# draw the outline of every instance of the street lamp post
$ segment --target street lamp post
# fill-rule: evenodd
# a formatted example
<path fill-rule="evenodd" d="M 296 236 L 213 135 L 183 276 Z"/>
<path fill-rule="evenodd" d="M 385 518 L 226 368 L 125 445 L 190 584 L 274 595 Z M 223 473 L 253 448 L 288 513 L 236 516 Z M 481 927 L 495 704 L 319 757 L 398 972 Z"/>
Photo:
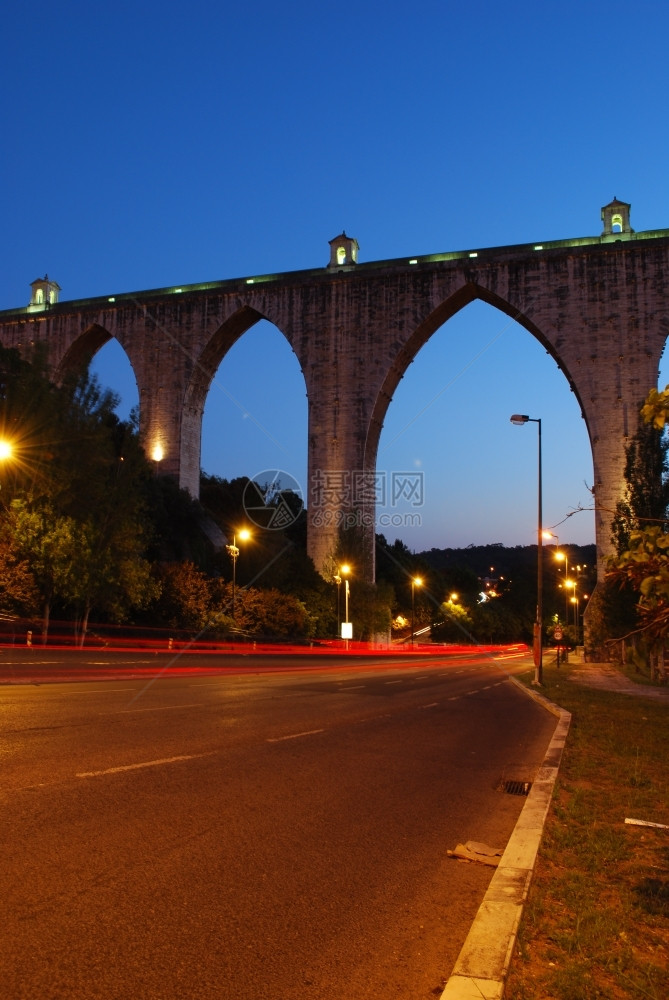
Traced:
<path fill-rule="evenodd" d="M 336 585 L 337 589 L 337 614 L 336 619 L 337 623 L 336 630 L 337 635 L 339 635 L 341 628 L 340 605 L 340 588 L 342 580 L 340 574 L 337 572 L 334 577 L 334 581 Z"/>
<path fill-rule="evenodd" d="M 422 586 L 422 578 L 418 577 L 413 577 L 411 580 L 411 646 L 414 647 L 414 635 L 415 629 L 414 625 L 415 611 L 415 587 L 419 587 Z"/>
<path fill-rule="evenodd" d="M 352 638 L 352 629 L 349 620 L 349 594 L 350 592 L 348 576 L 351 571 L 351 567 L 347 564 L 344 564 L 339 567 L 339 573 L 340 577 L 344 577 L 345 615 L 345 619 L 341 627 L 341 632 L 342 638 L 345 638 L 346 646 L 348 650 L 348 643 L 350 638 Z"/>
<path fill-rule="evenodd" d="M 542 458 L 541 419 L 522 414 L 513 414 L 510 419 L 513 424 L 520 425 L 530 422 L 538 423 L 538 536 L 537 541 L 538 551 L 537 574 L 537 601 L 536 620 L 534 628 L 534 652 L 535 674 L 534 683 L 540 685 L 543 681 L 542 655 L 543 577 L 543 553 L 542 542 L 543 538 L 542 523 Z"/>
<path fill-rule="evenodd" d="M 233 622 L 236 622 L 236 564 L 240 551 L 236 543 L 236 532 L 233 535 L 233 543 L 230 545 L 226 545 L 226 549 L 232 560 L 232 614 Z M 250 532 L 244 529 L 239 532 L 240 540 L 247 540 L 250 536 Z"/>

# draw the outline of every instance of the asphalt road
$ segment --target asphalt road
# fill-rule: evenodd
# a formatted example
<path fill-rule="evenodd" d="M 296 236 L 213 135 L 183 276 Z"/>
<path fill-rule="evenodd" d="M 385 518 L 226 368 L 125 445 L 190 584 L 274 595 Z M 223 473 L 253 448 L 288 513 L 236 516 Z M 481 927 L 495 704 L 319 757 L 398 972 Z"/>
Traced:
<path fill-rule="evenodd" d="M 61 654 L 61 683 L 45 682 L 55 667 L 4 662 L 0 676 L 17 669 L 29 683 L 0 686 L 0 775 L 2 886 L 0 897 L 0 996 L 18 1000 L 333 1000 L 376 1000 L 432 997 L 444 986 L 493 869 L 448 858 L 447 849 L 469 839 L 504 848 L 525 799 L 497 790 L 502 777 L 533 776 L 556 724 L 552 716 L 507 681 L 514 662 L 416 659 L 409 666 L 369 659 L 317 668 L 302 659 L 297 670 L 248 660 L 235 672 L 169 672 L 133 677 L 131 667 L 116 665 L 113 680 L 62 682 L 68 654 Z"/>

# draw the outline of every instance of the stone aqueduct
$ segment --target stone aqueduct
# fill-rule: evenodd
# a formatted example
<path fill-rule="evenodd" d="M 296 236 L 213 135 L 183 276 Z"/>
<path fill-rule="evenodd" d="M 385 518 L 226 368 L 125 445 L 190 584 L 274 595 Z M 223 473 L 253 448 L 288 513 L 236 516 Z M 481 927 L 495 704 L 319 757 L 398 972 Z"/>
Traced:
<path fill-rule="evenodd" d="M 357 242 L 344 234 L 331 241 L 328 267 L 59 303 L 58 286 L 47 278 L 34 281 L 30 306 L 0 313 L 0 342 L 25 351 L 36 342 L 46 343 L 50 366 L 57 379 L 68 368 L 86 363 L 111 338 L 117 338 L 129 358 L 139 388 L 140 434 L 148 454 L 160 458 L 160 471 L 174 476 L 196 497 L 199 490 L 201 421 L 208 388 L 224 355 L 244 332 L 265 317 L 288 339 L 304 375 L 308 404 L 308 548 L 317 567 L 323 570 L 335 547 L 340 523 L 353 514 L 363 526 L 359 570 L 369 581 L 374 579 L 374 490 L 367 487 L 375 471 L 378 443 L 386 411 L 399 381 L 421 347 L 443 323 L 474 299 L 483 299 L 525 327 L 555 359 L 581 406 L 593 452 L 598 569 L 610 550 L 610 514 L 621 492 L 627 437 L 635 432 L 639 403 L 657 382 L 660 361 L 669 330 L 669 230 L 635 233 L 629 226 L 629 205 L 615 199 L 602 209 L 603 232 L 600 236 L 360 263 Z"/>

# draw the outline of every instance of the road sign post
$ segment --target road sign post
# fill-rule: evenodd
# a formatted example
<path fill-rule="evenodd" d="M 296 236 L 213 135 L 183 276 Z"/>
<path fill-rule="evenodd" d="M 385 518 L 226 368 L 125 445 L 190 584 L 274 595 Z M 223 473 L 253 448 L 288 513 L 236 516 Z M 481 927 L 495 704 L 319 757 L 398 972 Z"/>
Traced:
<path fill-rule="evenodd" d="M 560 651 L 561 647 L 560 644 L 563 637 L 563 631 L 560 625 L 555 627 L 553 635 L 557 643 L 557 657 L 556 664 L 559 669 L 560 663 Z"/>

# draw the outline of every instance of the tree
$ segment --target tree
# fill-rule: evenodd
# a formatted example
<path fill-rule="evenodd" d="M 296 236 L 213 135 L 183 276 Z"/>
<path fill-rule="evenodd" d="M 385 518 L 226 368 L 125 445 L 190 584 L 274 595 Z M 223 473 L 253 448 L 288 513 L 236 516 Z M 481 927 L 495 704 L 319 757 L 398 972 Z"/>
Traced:
<path fill-rule="evenodd" d="M 659 673 L 663 680 L 666 676 L 664 661 L 664 647 L 669 629 L 669 535 L 658 524 L 631 532 L 629 549 L 612 562 L 608 574 L 609 579 L 621 585 L 629 584 L 637 596 L 637 626 L 628 636 L 639 640 L 632 648 L 631 658 L 639 667 L 649 659 L 652 679 L 655 672 L 655 661 L 657 657 Z"/>
<path fill-rule="evenodd" d="M 664 646 L 669 628 L 669 537 L 666 518 L 669 501 L 669 483 L 667 473 L 667 458 L 668 444 L 664 429 L 669 417 L 669 386 L 662 393 L 652 389 L 641 409 L 642 422 L 628 450 L 625 473 L 626 493 L 616 510 L 612 525 L 613 536 L 617 546 L 617 556 L 609 561 L 606 580 L 604 624 L 612 635 L 632 641 L 632 659 L 639 665 L 648 658 L 652 677 L 656 657 L 659 663 L 660 674 L 664 677 Z M 618 601 L 610 591 L 617 589 Z"/>
<path fill-rule="evenodd" d="M 69 375 L 60 387 L 51 383 L 40 355 L 32 365 L 12 352 L 0 350 L 0 425 L 11 437 L 15 457 L 3 483 L 4 517 L 10 527 L 16 556 L 27 561 L 41 599 L 44 641 L 47 635 L 53 601 L 76 607 L 81 619 L 81 641 L 85 636 L 89 613 L 95 607 L 121 619 L 132 606 L 141 606 L 150 596 L 154 586 L 144 557 L 150 522 L 146 515 L 146 484 L 151 477 L 148 463 L 139 444 L 136 423 L 120 421 L 113 411 L 118 399 L 86 373 Z"/>
<path fill-rule="evenodd" d="M 471 630 L 478 644 L 493 644 L 517 642 L 524 633 L 523 623 L 518 615 L 505 599 L 507 595 L 503 595 L 477 604 L 471 611 L 472 624 Z"/>
<path fill-rule="evenodd" d="M 624 473 L 625 485 L 624 495 L 617 505 L 612 525 L 612 539 L 619 555 L 628 549 L 631 532 L 642 526 L 656 522 L 660 523 L 664 521 L 669 503 L 669 480 L 667 476 L 667 455 L 669 448 L 669 439 L 656 423 L 656 408 L 644 405 L 640 412 L 651 415 L 651 422 L 646 422 L 643 415 L 635 434 L 626 449 L 626 460 Z"/>
<path fill-rule="evenodd" d="M 236 623 L 240 628 L 260 636 L 289 637 L 300 638 L 308 635 L 309 619 L 305 606 L 294 596 L 282 593 L 275 589 L 243 588 L 237 595 L 237 608 Z"/>
<path fill-rule="evenodd" d="M 74 573 L 75 539 L 75 523 L 71 518 L 57 514 L 53 507 L 46 501 L 32 503 L 24 498 L 15 498 L 5 514 L 4 531 L 11 533 L 13 558 L 28 565 L 41 604 L 42 626 L 42 641 L 46 642 L 49 629 L 52 602 L 54 598 L 67 593 Z"/>
<path fill-rule="evenodd" d="M 391 587 L 390 606 L 393 620 L 399 618 L 409 620 L 413 609 L 414 625 L 424 625 L 430 621 L 434 607 L 437 603 L 436 594 L 442 595 L 448 587 L 442 573 L 432 567 L 422 555 L 413 554 L 399 538 L 389 545 L 383 534 L 378 534 L 376 538 L 376 580 L 378 584 L 385 583 Z M 412 587 L 412 580 L 420 579 L 421 583 Z"/>
<path fill-rule="evenodd" d="M 170 626 L 199 633 L 208 628 L 216 617 L 215 606 L 216 602 L 212 592 L 212 582 L 210 577 L 199 569 L 190 561 L 173 563 L 163 566 L 160 571 L 161 588 L 159 597 L 154 608 L 155 613 Z"/>
<path fill-rule="evenodd" d="M 170 476 L 151 475 L 144 478 L 145 515 L 150 525 L 147 535 L 147 558 L 153 563 L 169 563 L 182 560 L 192 562 L 202 569 L 212 569 L 214 565 L 213 546 L 208 543 L 201 524 L 205 513 L 201 504 L 184 489 L 180 488 L 176 480 Z"/>
<path fill-rule="evenodd" d="M 108 615 L 117 621 L 123 621 L 131 608 L 139 609 L 149 604 L 161 588 L 153 576 L 149 562 L 142 557 L 142 523 L 122 519 L 116 524 L 110 525 L 109 521 L 100 523 L 95 517 L 76 524 L 74 540 L 75 548 L 72 560 L 74 571 L 63 590 L 62 596 L 70 600 L 80 611 L 79 634 L 80 645 L 84 644 L 90 613 L 93 608 Z"/>
<path fill-rule="evenodd" d="M 39 609 L 39 592 L 27 558 L 21 557 L 17 550 L 12 533 L 6 520 L 0 527 L 0 610 L 5 613 L 9 612 L 23 616 L 31 616 Z"/>
<path fill-rule="evenodd" d="M 377 584 L 368 584 L 361 581 L 351 581 L 349 617 L 353 624 L 354 638 L 369 641 L 379 637 L 385 638 L 389 635 L 391 626 L 391 603 L 394 597 L 393 589 L 383 581 Z"/>
<path fill-rule="evenodd" d="M 461 643 L 467 644 L 475 642 L 471 630 L 473 625 L 473 621 L 466 608 L 454 598 L 444 601 L 439 608 L 432 626 L 432 638 L 438 642 Z"/>

